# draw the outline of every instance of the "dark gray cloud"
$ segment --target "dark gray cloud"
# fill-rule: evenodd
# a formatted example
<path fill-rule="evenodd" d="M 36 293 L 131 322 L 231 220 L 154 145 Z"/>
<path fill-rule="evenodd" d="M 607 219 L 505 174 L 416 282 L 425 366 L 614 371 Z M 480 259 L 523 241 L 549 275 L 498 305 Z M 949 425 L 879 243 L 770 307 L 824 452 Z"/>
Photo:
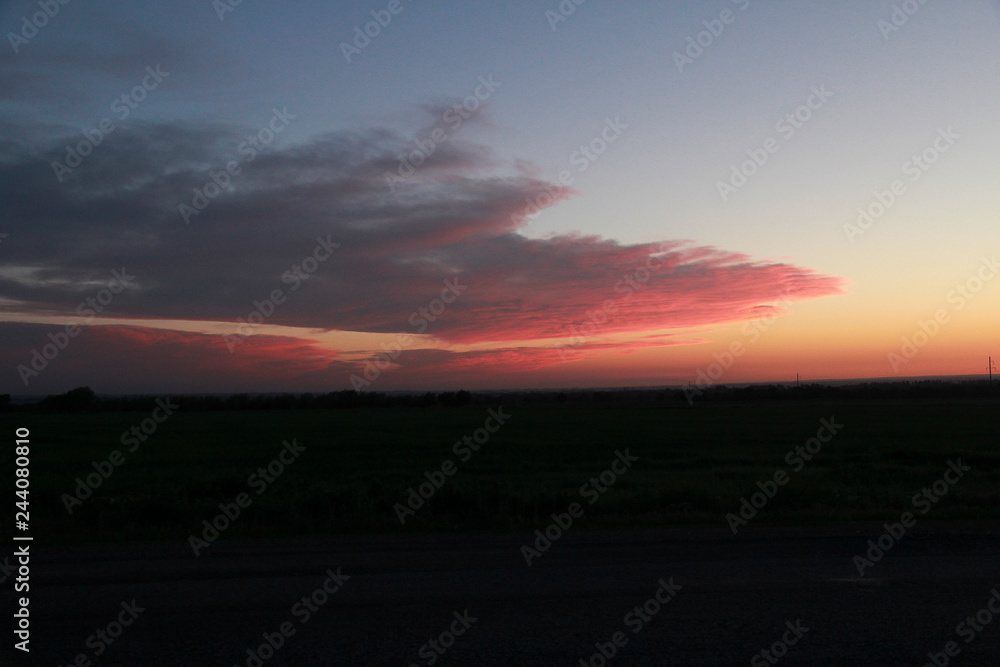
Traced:
<path fill-rule="evenodd" d="M 107 135 L 77 167 L 57 177 L 52 163 L 67 161 L 67 144 L 78 144 L 82 136 L 61 138 L 33 151 L 21 148 L 0 159 L 0 210 L 6 211 L 7 238 L 0 256 L 0 293 L 10 311 L 72 313 L 87 291 L 122 267 L 136 277 L 136 286 L 107 307 L 113 316 L 229 321 L 246 316 L 277 288 L 286 298 L 266 320 L 272 324 L 378 332 L 414 331 L 413 314 L 433 305 L 450 279 L 464 286 L 460 294 L 426 331 L 456 342 L 497 341 L 568 336 L 568 326 L 593 320 L 595 309 L 608 309 L 601 332 L 656 330 L 732 321 L 781 296 L 795 300 L 840 293 L 842 280 L 784 263 L 756 262 L 743 255 L 681 243 L 627 245 L 592 237 L 563 236 L 533 241 L 518 234 L 528 201 L 557 201 L 573 193 L 512 168 L 502 177 L 489 149 L 454 138 L 438 145 L 430 159 L 405 180 L 387 185 L 386 172 L 397 173 L 401 155 L 413 148 L 412 138 L 384 129 L 329 134 L 294 146 L 252 145 L 258 129 L 194 123 L 161 125 L 138 124 Z M 321 240 L 340 246 L 309 269 Z"/>

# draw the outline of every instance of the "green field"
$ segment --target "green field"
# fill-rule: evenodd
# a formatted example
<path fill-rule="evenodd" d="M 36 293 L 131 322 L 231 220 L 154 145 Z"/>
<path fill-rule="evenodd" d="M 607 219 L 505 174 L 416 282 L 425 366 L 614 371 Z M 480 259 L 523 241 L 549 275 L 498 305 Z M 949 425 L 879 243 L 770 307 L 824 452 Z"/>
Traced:
<path fill-rule="evenodd" d="M 139 412 L 76 414 L 5 413 L 0 418 L 8 442 L 2 463 L 12 511 L 14 429 L 23 425 L 31 430 L 31 521 L 34 538 L 48 544 L 129 540 L 183 540 L 243 491 L 253 500 L 222 538 L 488 530 L 535 530 L 576 501 L 586 509 L 579 528 L 651 527 L 681 524 L 726 525 L 725 516 L 780 468 L 791 478 L 751 522 L 757 524 L 896 520 L 911 504 L 912 496 L 941 477 L 949 462 L 960 457 L 971 469 L 926 516 L 926 520 L 1000 518 L 1000 444 L 997 437 L 997 402 L 984 400 L 793 402 L 697 405 L 693 408 L 648 404 L 503 404 L 511 418 L 465 463 L 452 450 L 453 443 L 484 425 L 490 404 L 447 407 L 185 413 L 182 407 L 133 452 L 119 442 L 122 433 L 149 415 Z M 459 470 L 402 526 L 393 509 L 448 458 Z M 126 460 L 69 516 L 62 499 L 117 448 Z M 626 449 L 639 460 L 591 505 L 581 497 L 580 486 L 610 466 L 617 450 Z M 843 427 L 800 472 L 792 472 L 784 455 L 815 435 L 822 419 L 833 416 Z M 306 450 L 259 494 L 248 485 L 248 476 L 277 457 L 284 440 L 294 439 Z"/>

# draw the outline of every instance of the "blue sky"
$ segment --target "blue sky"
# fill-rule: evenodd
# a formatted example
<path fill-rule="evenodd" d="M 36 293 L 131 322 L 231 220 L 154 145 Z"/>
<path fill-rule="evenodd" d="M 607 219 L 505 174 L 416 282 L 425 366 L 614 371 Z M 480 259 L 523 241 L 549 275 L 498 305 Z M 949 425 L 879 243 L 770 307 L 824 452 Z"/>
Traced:
<path fill-rule="evenodd" d="M 1000 149 L 998 3 L 774 2 L 628 3 L 587 0 L 561 21 L 551 22 L 561 3 L 437 3 L 401 0 L 390 22 L 347 62 L 343 46 L 390 4 L 244 1 L 220 18 L 212 1 L 189 0 L 153 6 L 71 2 L 14 51 L 23 18 L 39 11 L 36 2 L 0 2 L 6 96 L 0 107 L 11 154 L 43 153 L 75 140 L 113 114 L 111 103 L 141 82 L 150 66 L 170 73 L 116 128 L 116 141 L 165 127 L 211 132 L 213 149 L 170 169 L 207 173 L 237 155 L 240 142 L 266 125 L 277 108 L 295 117 L 267 148 L 279 173 L 328 136 L 400 155 L 443 123 L 444 110 L 474 94 L 482 78 L 500 83 L 475 115 L 447 137 L 454 165 L 417 171 L 422 198 L 455 179 L 521 178 L 554 184 L 569 170 L 573 192 L 510 232 L 531 240 L 597 236 L 625 247 L 683 239 L 762 262 L 783 262 L 841 281 L 828 298 L 806 299 L 785 319 L 794 326 L 772 340 L 802 346 L 828 332 L 841 358 L 865 348 L 872 361 L 856 373 L 874 375 L 902 336 L 998 245 L 995 157 Z M 924 373 L 937 373 L 984 344 L 977 332 L 995 322 L 996 292 L 984 291 L 961 325 L 951 327 L 951 352 L 925 356 Z M 201 308 L 150 308 L 121 311 L 120 319 L 203 321 L 205 330 L 233 319 L 228 311 L 212 318 Z M 872 228 L 853 238 L 844 228 L 898 178 L 906 188 Z M 12 287 L 6 320 L 37 323 L 60 312 L 49 299 L 34 302 Z M 743 186 L 722 198 L 718 184 L 770 139 L 776 148 Z M 394 328 L 333 318 L 328 324 L 290 320 L 284 326 L 376 335 Z M 730 339 L 742 320 L 729 312 L 701 334 L 703 355 Z M 941 131 L 954 140 L 914 181 L 902 171 L 908 160 L 933 146 Z M 830 93 L 791 134 L 775 124 L 802 107 L 818 89 Z M 598 138 L 610 120 L 621 129 L 598 157 L 581 163 L 578 150 Z M 657 357 L 678 380 L 696 371 L 699 363 L 686 348 L 683 357 Z M 9 215 L 10 244 L 30 216 Z M 24 255 L 8 259 L 7 276 L 26 271 Z M 847 322 L 871 321 L 877 344 L 869 332 L 845 329 Z M 471 341 L 444 337 L 434 343 L 448 349 Z M 679 72 L 675 53 L 695 55 Z M 764 358 L 746 376 L 763 378 Z M 702 52 L 690 51 L 688 39 L 701 38 Z M 98 172 L 96 156 L 79 169 Z M 384 205 L 397 195 L 387 190 L 377 197 Z M 663 330 L 687 330 L 668 318 Z M 61 224 L 71 225 L 75 214 L 68 210 Z M 591 368 L 595 382 L 607 368 Z"/>

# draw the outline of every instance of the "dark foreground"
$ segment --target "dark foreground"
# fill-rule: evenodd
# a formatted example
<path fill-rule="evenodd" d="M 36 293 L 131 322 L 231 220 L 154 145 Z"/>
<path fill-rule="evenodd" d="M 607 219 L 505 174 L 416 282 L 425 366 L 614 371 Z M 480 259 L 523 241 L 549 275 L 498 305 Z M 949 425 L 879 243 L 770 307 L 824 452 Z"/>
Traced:
<path fill-rule="evenodd" d="M 217 543 L 196 559 L 184 543 L 79 547 L 35 552 L 31 565 L 32 652 L 30 662 L 20 653 L 4 664 L 63 665 L 77 664 L 145 666 L 174 665 L 581 665 L 742 665 L 924 665 L 932 651 L 943 665 L 1000 665 L 1000 615 L 987 610 L 994 589 L 1000 586 L 1000 525 L 979 523 L 957 528 L 918 524 L 860 577 L 853 561 L 883 529 L 876 525 L 829 528 L 747 527 L 734 538 L 725 528 L 598 532 L 570 531 L 528 567 L 519 551 L 530 535 L 407 536 Z M 281 647 L 256 658 L 247 654 L 265 644 L 265 634 Z M 3 585 L 4 609 L 12 609 L 10 581 Z M 781 659 L 761 655 L 776 643 Z M 594 656 L 600 643 L 613 657 Z M 953 658 L 941 652 L 953 641 Z M 971 615 L 974 625 L 957 626 Z M 94 633 L 101 628 L 111 645 Z"/>

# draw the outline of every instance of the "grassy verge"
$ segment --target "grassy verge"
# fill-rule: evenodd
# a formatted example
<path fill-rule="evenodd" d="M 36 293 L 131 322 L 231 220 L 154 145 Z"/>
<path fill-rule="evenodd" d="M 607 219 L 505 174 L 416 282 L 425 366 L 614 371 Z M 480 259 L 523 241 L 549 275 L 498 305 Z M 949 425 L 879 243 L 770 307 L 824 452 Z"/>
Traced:
<path fill-rule="evenodd" d="M 53 414 L 2 414 L 0 426 L 12 445 L 16 426 L 31 429 L 32 532 L 44 543 L 111 542 L 125 540 L 185 539 L 243 491 L 252 499 L 222 538 L 486 530 L 532 530 L 548 524 L 550 515 L 580 501 L 586 511 L 580 528 L 618 528 L 694 524 L 726 525 L 725 517 L 780 468 L 791 477 L 752 521 L 756 524 L 895 520 L 912 507 L 912 496 L 941 477 L 950 460 L 960 458 L 972 468 L 925 517 L 930 520 L 1000 518 L 1000 440 L 996 435 L 996 403 L 977 401 L 717 404 L 688 408 L 617 405 L 504 405 L 511 417 L 465 462 L 452 445 L 485 425 L 489 406 L 185 413 L 182 407 L 132 452 L 119 441 L 123 433 L 150 415 L 141 413 Z M 458 470 L 401 526 L 394 508 L 449 458 Z M 118 449 L 125 461 L 69 514 L 62 494 L 74 494 L 78 479 L 95 472 L 92 462 L 105 462 Z M 786 462 L 785 455 L 815 435 L 823 417 L 845 425 L 798 473 Z M 580 487 L 609 467 L 617 451 L 626 449 L 639 459 L 590 505 Z M 278 456 L 283 442 L 294 439 L 306 449 L 263 489 L 247 479 Z M 4 447 L 2 475 L 11 494 L 3 514 L 13 513 L 13 447 Z"/>

